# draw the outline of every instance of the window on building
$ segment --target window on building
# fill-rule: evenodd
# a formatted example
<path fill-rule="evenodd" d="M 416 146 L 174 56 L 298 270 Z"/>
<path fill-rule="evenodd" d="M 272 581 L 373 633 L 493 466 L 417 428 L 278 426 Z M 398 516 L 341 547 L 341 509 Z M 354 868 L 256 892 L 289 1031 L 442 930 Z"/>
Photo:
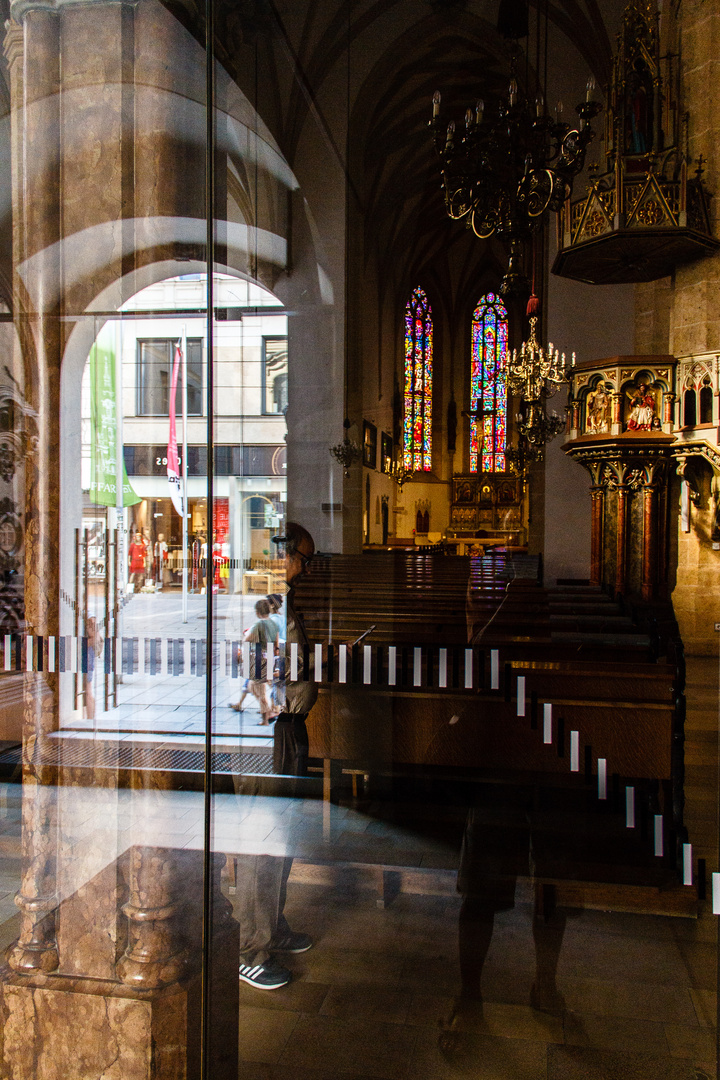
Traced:
<path fill-rule="evenodd" d="M 284 414 L 288 404 L 288 337 L 263 337 L 263 414 Z"/>
<path fill-rule="evenodd" d="M 137 415 L 150 415 L 169 416 L 169 398 L 173 364 L 177 339 L 139 339 L 137 343 Z M 202 402 L 203 346 L 202 339 L 187 339 L 187 415 L 202 415 Z M 179 378 L 176 405 L 176 415 L 182 415 L 181 389 L 182 382 Z"/>
<path fill-rule="evenodd" d="M 502 472 L 506 469 L 507 375 L 508 325 L 506 308 L 500 298 L 490 292 L 480 300 L 473 314 L 472 328 L 471 379 L 471 413 L 476 414 L 471 419 L 470 442 L 470 472 Z"/>
<path fill-rule="evenodd" d="M 432 384 L 433 338 L 432 312 L 426 293 L 420 288 L 415 288 L 405 311 L 405 357 L 403 451 L 404 468 L 418 471 L 430 471 L 432 467 Z"/>
<path fill-rule="evenodd" d="M 685 389 L 683 400 L 683 425 L 687 427 L 694 427 L 697 422 L 697 403 L 696 392 L 694 388 Z"/>
<path fill-rule="evenodd" d="M 709 381 L 704 381 L 703 385 L 700 390 L 700 424 L 713 423 L 713 395 L 712 388 Z"/>

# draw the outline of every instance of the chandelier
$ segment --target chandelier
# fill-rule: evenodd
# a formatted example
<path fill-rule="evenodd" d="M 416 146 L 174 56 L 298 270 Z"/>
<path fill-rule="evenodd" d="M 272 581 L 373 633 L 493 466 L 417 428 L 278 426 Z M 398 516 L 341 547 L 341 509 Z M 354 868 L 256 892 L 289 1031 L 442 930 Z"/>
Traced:
<path fill-rule="evenodd" d="M 571 125 L 562 120 L 562 104 L 558 103 L 555 119 L 548 115 L 543 94 L 538 91 L 533 108 L 519 88 L 515 73 L 519 50 L 512 55 L 507 99 L 500 102 L 491 115 L 482 100 L 465 113 L 465 131 L 457 131 L 454 120 L 445 126 L 440 116 L 441 93 L 435 91 L 430 125 L 441 164 L 442 183 L 447 213 L 453 220 L 463 219 L 478 237 L 486 239 L 496 234 L 509 248 L 509 265 L 499 290 L 505 298 L 526 294 L 528 283 L 522 269 L 522 246 L 541 225 L 546 211 L 559 212 L 571 193 L 573 180 L 583 169 L 587 147 L 594 136 L 590 123 L 603 106 L 594 99 L 595 83 L 593 78 L 588 79 L 586 101 L 576 106 L 579 121 Z"/>
<path fill-rule="evenodd" d="M 391 475 L 401 492 L 404 484 L 411 480 L 414 475 L 413 470 L 406 468 L 402 457 L 398 456 L 393 462 Z"/>
<path fill-rule="evenodd" d="M 522 343 L 520 350 L 514 349 L 509 357 L 507 374 L 509 391 L 527 401 L 533 401 L 552 396 L 556 393 L 560 385 L 567 382 L 565 353 L 561 354 L 549 343 L 547 352 L 538 341 L 537 336 L 538 315 L 529 315 L 530 331 L 528 339 Z M 575 367 L 575 352 L 571 359 L 571 367 Z"/>
<path fill-rule="evenodd" d="M 349 429 L 351 425 L 349 420 L 346 416 L 343 425 L 345 432 L 343 440 L 339 443 L 329 448 L 329 452 L 343 469 L 345 478 L 349 478 L 349 468 L 359 459 L 361 451 L 356 442 L 352 441 L 349 437 Z"/>
<path fill-rule="evenodd" d="M 522 410 L 516 416 L 517 429 L 525 444 L 525 456 L 530 460 L 541 460 L 544 445 L 558 435 L 565 428 L 565 421 L 554 411 L 551 417 L 546 414 L 545 403 L 547 398 L 553 396 L 562 384 L 568 381 L 565 353 L 560 354 L 550 342 L 546 351 L 537 338 L 538 315 L 530 314 L 530 332 L 527 341 L 523 342 L 519 350 L 514 349 L 509 357 L 507 378 L 509 392 L 522 398 Z M 575 352 L 571 358 L 571 367 L 575 366 Z"/>

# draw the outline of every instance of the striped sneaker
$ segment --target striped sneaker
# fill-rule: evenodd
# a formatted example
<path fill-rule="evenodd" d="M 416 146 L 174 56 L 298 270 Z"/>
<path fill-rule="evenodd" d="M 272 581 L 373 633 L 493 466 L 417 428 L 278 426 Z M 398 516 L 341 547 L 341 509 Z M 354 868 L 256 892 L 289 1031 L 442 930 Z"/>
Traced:
<path fill-rule="evenodd" d="M 286 985 L 291 980 L 291 972 L 284 968 L 271 958 L 262 964 L 251 965 L 241 963 L 239 969 L 239 979 L 259 989 L 270 990 L 276 989 Z"/>
<path fill-rule="evenodd" d="M 285 952 L 296 954 L 305 952 L 312 948 L 313 941 L 310 935 L 305 933 L 290 931 L 282 937 L 272 942 L 269 947 L 272 951 Z"/>

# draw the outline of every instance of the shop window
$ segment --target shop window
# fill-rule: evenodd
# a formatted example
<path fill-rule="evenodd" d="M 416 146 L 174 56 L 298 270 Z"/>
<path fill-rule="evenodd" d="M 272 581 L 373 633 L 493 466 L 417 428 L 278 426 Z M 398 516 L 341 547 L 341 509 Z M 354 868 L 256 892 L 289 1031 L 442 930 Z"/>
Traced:
<path fill-rule="evenodd" d="M 713 422 L 713 396 L 712 387 L 706 383 L 700 388 L 700 424 L 708 424 Z"/>
<path fill-rule="evenodd" d="M 403 460 L 405 468 L 417 471 L 430 471 L 432 467 L 432 393 L 433 331 L 432 312 L 426 293 L 420 288 L 415 288 L 405 310 L 405 378 L 403 444 Z"/>
<path fill-rule="evenodd" d="M 471 348 L 471 398 L 470 471 L 487 473 L 502 472 L 506 467 L 507 377 L 508 323 L 506 309 L 501 299 L 490 292 L 480 300 L 473 314 Z"/>
<path fill-rule="evenodd" d="M 169 394 L 177 339 L 164 339 L 155 338 L 137 340 L 137 415 L 156 416 L 169 416 Z M 202 415 L 203 339 L 187 339 L 187 415 Z M 179 380 L 175 415 L 180 416 L 182 412 L 182 404 L 180 396 L 181 380 Z"/>
<path fill-rule="evenodd" d="M 683 425 L 686 427 L 694 427 L 697 422 L 697 406 L 696 393 L 694 388 L 685 390 L 683 400 Z"/>
<path fill-rule="evenodd" d="M 288 403 L 288 339 L 284 337 L 263 337 L 263 414 L 285 414 Z"/>

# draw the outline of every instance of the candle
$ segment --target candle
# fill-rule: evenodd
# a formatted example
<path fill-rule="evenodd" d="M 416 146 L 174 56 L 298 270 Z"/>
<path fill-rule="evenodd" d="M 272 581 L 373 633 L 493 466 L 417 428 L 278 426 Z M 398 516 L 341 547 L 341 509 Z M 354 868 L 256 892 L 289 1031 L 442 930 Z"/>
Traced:
<path fill-rule="evenodd" d="M 433 105 L 433 118 L 435 118 L 439 115 L 440 109 L 441 95 L 439 91 L 435 91 L 433 95 L 432 101 Z"/>

